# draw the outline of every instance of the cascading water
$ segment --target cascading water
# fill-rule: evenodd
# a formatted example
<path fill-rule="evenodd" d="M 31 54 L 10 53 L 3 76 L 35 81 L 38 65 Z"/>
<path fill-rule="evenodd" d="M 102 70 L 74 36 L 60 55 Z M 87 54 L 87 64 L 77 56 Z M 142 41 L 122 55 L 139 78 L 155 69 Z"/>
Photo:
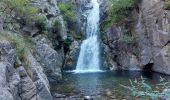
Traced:
<path fill-rule="evenodd" d="M 99 38 L 98 40 L 99 32 L 99 22 L 100 18 L 99 13 L 100 13 L 99 8 L 99 4 L 97 0 L 91 0 L 91 2 L 93 5 L 93 7 L 87 18 L 87 22 L 86 35 L 86 40 L 83 41 L 81 47 L 81 49 L 77 64 L 75 72 L 79 73 L 90 72 L 97 72 L 101 71 L 100 68 L 100 56 L 99 58 L 100 53 Z"/>

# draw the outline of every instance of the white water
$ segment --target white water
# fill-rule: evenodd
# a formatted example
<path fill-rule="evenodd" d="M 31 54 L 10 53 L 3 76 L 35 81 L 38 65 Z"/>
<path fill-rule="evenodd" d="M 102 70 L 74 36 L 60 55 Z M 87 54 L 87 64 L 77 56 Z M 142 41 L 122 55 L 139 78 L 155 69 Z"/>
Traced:
<path fill-rule="evenodd" d="M 100 67 L 100 59 L 99 55 L 100 51 L 100 46 L 98 38 L 99 34 L 99 22 L 100 18 L 99 13 L 100 13 L 99 8 L 99 2 L 98 4 L 97 0 L 91 0 L 91 2 L 93 5 L 93 7 L 87 18 L 87 22 L 86 35 L 86 40 L 83 41 L 81 47 L 80 53 L 77 64 L 76 69 L 74 72 L 78 73 L 95 72 L 101 72 Z"/>

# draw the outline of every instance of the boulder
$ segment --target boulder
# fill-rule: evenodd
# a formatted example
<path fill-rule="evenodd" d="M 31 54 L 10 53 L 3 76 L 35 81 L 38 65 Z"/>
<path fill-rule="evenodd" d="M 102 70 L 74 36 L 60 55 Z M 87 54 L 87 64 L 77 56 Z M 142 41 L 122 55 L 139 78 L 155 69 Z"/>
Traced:
<path fill-rule="evenodd" d="M 164 47 L 163 48 L 160 52 L 161 53 L 159 53 L 155 56 L 153 68 L 154 71 L 166 74 L 170 74 L 170 43 L 169 43 Z"/>

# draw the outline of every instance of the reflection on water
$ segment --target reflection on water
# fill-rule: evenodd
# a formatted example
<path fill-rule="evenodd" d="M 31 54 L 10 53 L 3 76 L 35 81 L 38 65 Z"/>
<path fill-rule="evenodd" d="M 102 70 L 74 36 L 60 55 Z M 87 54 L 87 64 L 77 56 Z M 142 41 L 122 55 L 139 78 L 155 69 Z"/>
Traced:
<path fill-rule="evenodd" d="M 75 79 L 76 84 L 75 88 L 79 89 L 80 92 L 81 90 L 81 94 L 85 95 L 89 95 L 90 92 L 91 94 L 92 95 L 96 95 L 94 94 L 96 91 L 100 91 L 100 88 L 102 87 L 98 86 L 100 82 L 101 84 L 100 75 L 102 74 L 75 74 L 77 75 L 76 80 Z"/>
<path fill-rule="evenodd" d="M 63 78 L 63 82 L 62 82 L 56 86 L 53 86 L 52 88 L 52 92 L 55 92 L 67 95 L 68 96 L 76 95 L 87 96 L 105 95 L 109 92 L 108 91 L 113 94 L 117 97 L 121 97 L 129 95 L 131 95 L 129 91 L 120 86 L 120 84 L 127 85 L 125 86 L 130 85 L 129 82 L 130 78 L 132 80 L 136 79 L 134 78 L 138 79 L 142 76 L 147 79 L 146 81 L 153 86 L 158 83 L 159 83 L 159 78 L 162 77 L 167 78 L 165 79 L 170 79 L 170 76 L 165 75 L 157 73 L 147 72 L 143 72 L 125 71 L 117 71 L 113 72 L 109 72 L 93 73 L 76 74 L 74 73 L 64 73 Z"/>

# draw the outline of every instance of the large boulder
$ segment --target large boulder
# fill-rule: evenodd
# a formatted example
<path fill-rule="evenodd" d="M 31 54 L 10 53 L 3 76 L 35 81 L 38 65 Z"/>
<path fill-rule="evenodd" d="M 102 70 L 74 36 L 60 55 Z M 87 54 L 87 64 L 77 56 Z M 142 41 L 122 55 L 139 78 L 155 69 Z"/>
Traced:
<path fill-rule="evenodd" d="M 155 56 L 153 70 L 161 73 L 170 74 L 170 43 L 169 43 L 164 47 L 163 48 L 160 52 L 161 53 L 159 53 Z"/>

